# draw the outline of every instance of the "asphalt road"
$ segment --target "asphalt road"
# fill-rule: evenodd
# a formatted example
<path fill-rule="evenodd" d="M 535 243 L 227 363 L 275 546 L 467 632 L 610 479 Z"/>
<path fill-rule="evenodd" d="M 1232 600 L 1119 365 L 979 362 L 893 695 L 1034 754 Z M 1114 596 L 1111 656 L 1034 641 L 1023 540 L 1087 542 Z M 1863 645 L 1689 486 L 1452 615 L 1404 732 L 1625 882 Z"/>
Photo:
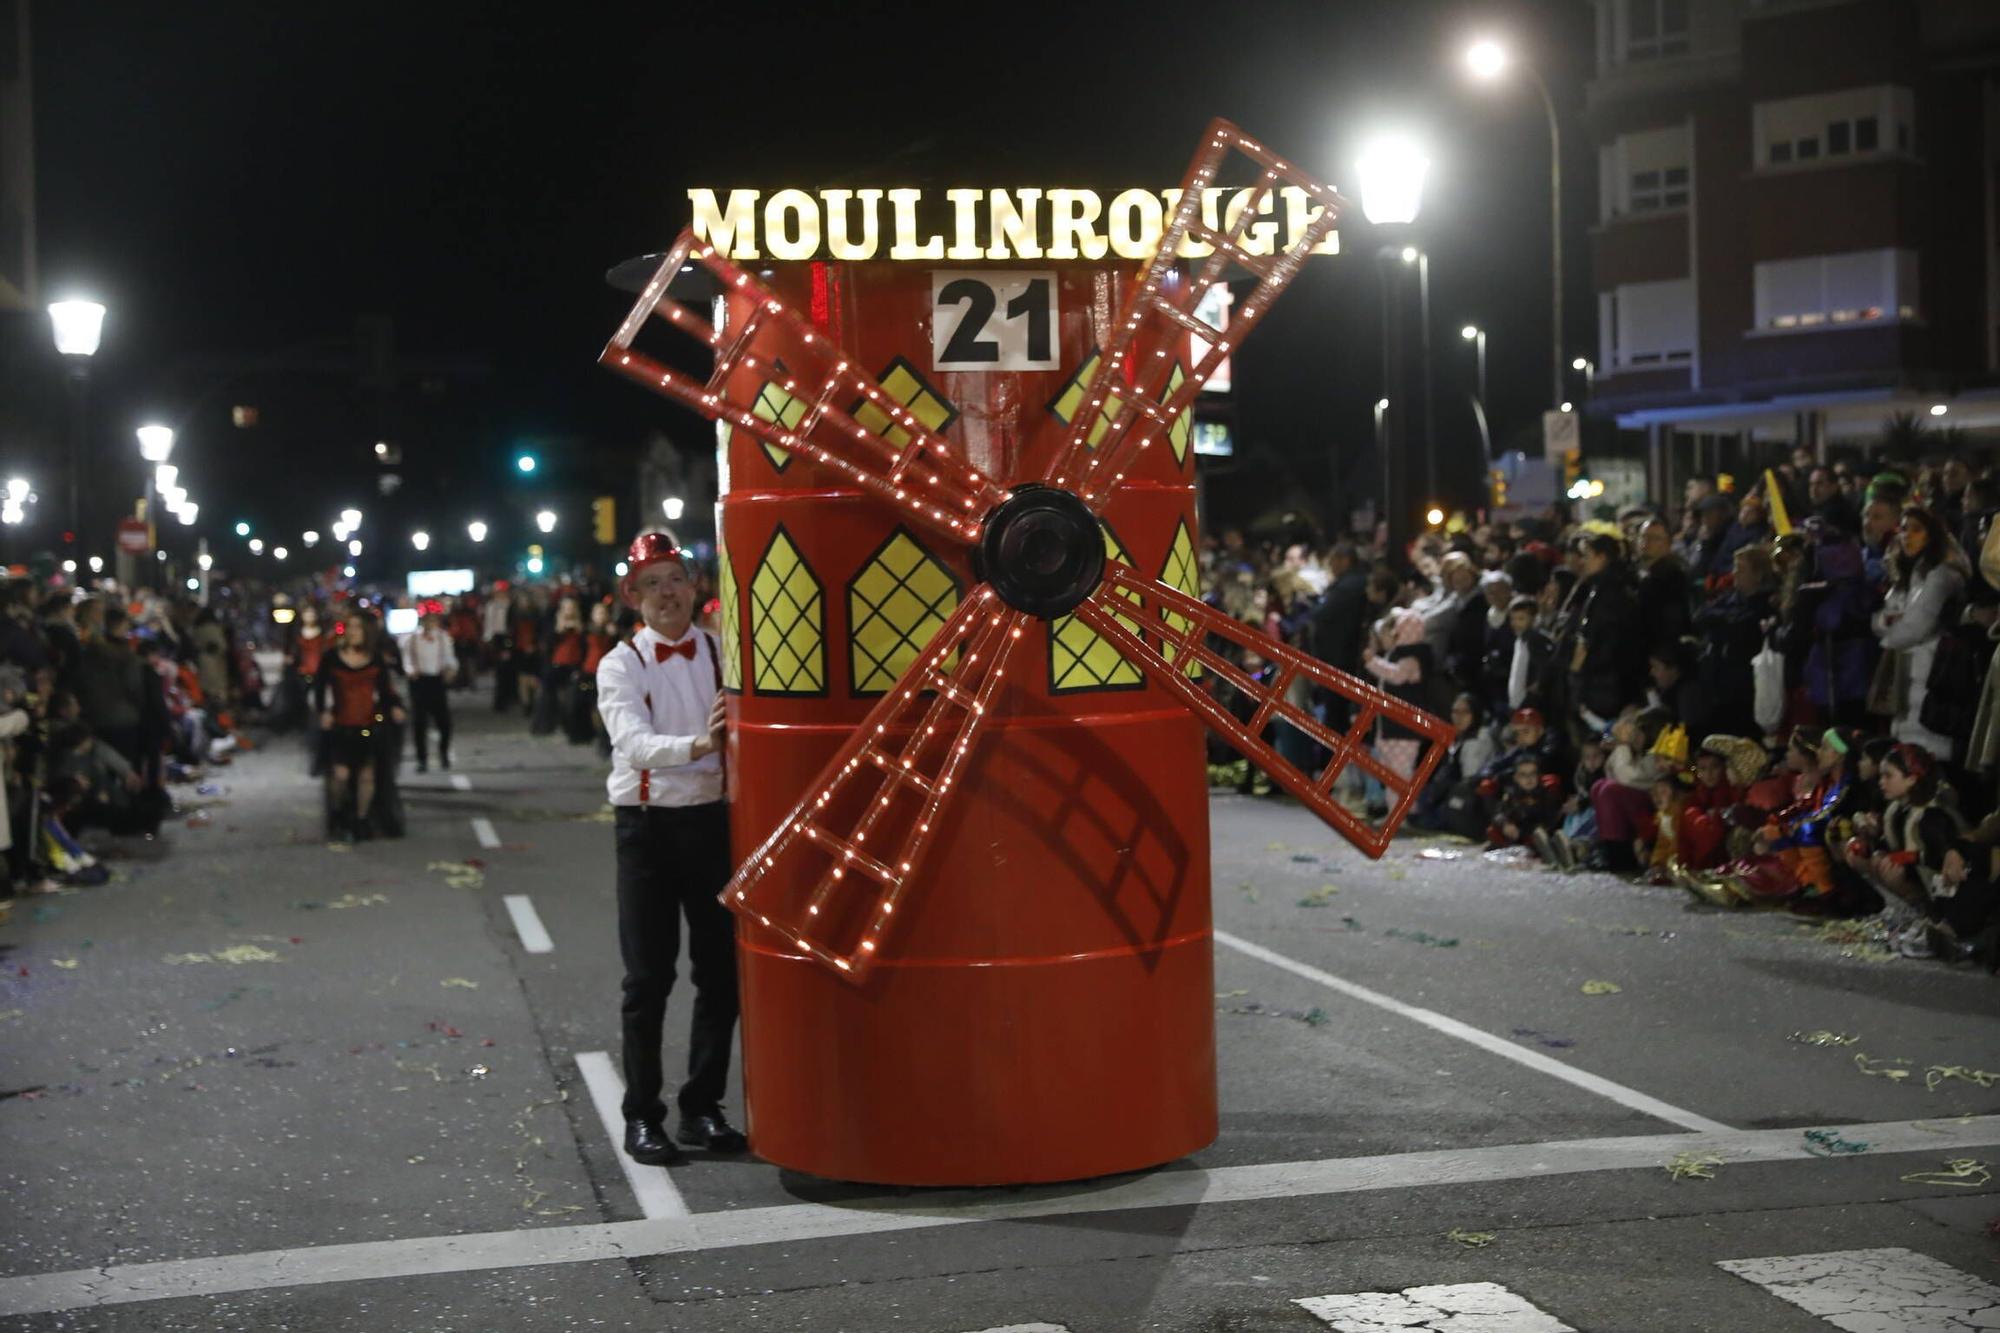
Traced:
<path fill-rule="evenodd" d="M 670 1173 L 623 1166 L 583 1069 L 617 1050 L 617 983 L 610 838 L 596 758 L 464 704 L 456 776 L 406 773 L 412 835 L 335 852 L 319 838 L 317 798 L 295 744 L 280 739 L 220 772 L 203 820 L 170 826 L 165 853 L 123 847 L 110 886 L 13 904 L 0 947 L 0 1326 L 39 1329 L 486 1329 L 1125 1330 L 1771 1331 L 2000 1328 L 2000 1197 L 1972 1161 L 2000 1164 L 1999 983 L 1964 969 L 1855 955 L 1787 917 L 1723 915 L 1669 891 L 1497 864 L 1469 849 L 1404 840 L 1380 864 L 1366 861 L 1292 804 L 1219 795 L 1212 801 L 1221 1136 L 1193 1159 L 1137 1176 L 1025 1191 L 893 1192 L 808 1180 L 751 1160 L 700 1159 Z M 679 990 L 667 1024 L 678 1064 L 688 996 Z M 1720 1161 L 1678 1180 L 1666 1164 L 1690 1152 Z M 1795 1040 L 1818 1031 L 1856 1039 L 1841 1046 Z"/>

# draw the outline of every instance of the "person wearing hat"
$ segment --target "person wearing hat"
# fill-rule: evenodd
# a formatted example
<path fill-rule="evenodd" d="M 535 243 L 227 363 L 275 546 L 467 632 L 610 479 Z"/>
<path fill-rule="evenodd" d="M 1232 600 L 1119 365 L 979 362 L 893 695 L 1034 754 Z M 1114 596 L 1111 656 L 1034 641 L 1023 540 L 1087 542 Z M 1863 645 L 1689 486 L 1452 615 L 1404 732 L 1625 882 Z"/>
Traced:
<path fill-rule="evenodd" d="M 405 673 L 409 681 L 412 721 L 418 773 L 428 769 L 428 730 L 433 723 L 438 731 L 438 751 L 441 768 L 451 768 L 450 749 L 452 722 L 447 690 L 459 667 L 454 643 L 446 630 L 443 605 L 433 600 L 421 604 L 420 629 L 405 636 L 400 647 Z"/>
<path fill-rule="evenodd" d="M 746 1138 L 726 1120 L 721 1107 L 738 1013 L 734 920 L 718 899 L 732 872 L 722 756 L 726 723 L 718 647 L 713 637 L 693 626 L 697 587 L 681 552 L 665 534 L 648 533 L 633 542 L 619 592 L 643 623 L 631 640 L 609 651 L 597 667 L 598 706 L 613 752 L 607 790 L 614 809 L 620 947 L 624 968 L 622 1013 L 625 1151 L 642 1164 L 671 1165 L 686 1160 L 674 1141 L 722 1153 L 745 1150 Z M 674 980 L 683 916 L 687 924 L 694 999 L 687 1078 L 676 1092 L 679 1121 L 673 1140 L 664 1131 L 662 1036 L 667 999 Z"/>

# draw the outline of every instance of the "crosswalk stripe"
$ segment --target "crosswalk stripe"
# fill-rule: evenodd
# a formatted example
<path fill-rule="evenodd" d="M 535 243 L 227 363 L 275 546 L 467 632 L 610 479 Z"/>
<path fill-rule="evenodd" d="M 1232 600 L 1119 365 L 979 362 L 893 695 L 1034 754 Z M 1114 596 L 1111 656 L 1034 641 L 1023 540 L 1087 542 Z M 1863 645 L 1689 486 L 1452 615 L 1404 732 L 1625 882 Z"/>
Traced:
<path fill-rule="evenodd" d="M 1896 1247 L 1722 1261 L 1718 1266 L 1848 1333 L 1970 1333 L 1974 1330 L 2000 1330 L 2000 1288 L 1923 1254 Z"/>
<path fill-rule="evenodd" d="M 470 822 L 477 840 L 482 848 L 492 849 L 501 846 L 501 841 L 491 820 L 484 817 L 473 817 Z"/>
<path fill-rule="evenodd" d="M 1341 1333 L 1406 1333 L 1426 1329 L 1477 1329 L 1479 1333 L 1577 1333 L 1572 1327 L 1543 1312 L 1527 1300 L 1496 1283 L 1480 1282 L 1412 1287 L 1399 1292 L 1359 1292 L 1297 1299 L 1293 1302 Z"/>
<path fill-rule="evenodd" d="M 647 1219 L 688 1218 L 690 1212 L 666 1168 L 637 1163 L 623 1152 L 623 1121 L 622 1108 L 625 1086 L 606 1052 L 581 1052 L 576 1055 L 576 1063 L 607 1135 L 611 1141 L 613 1153 Z"/>

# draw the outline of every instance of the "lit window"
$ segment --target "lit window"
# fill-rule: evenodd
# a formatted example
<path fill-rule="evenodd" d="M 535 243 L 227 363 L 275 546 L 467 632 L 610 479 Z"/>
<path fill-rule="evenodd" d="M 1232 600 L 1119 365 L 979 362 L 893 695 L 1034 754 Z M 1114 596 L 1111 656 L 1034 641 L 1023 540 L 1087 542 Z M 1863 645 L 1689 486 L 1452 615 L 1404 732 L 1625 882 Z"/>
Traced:
<path fill-rule="evenodd" d="M 1865 326 L 1894 318 L 1915 319 L 1914 295 L 1917 289 L 1917 257 L 1914 251 L 1883 249 L 1760 263 L 1755 267 L 1756 326 L 1777 331 L 1842 326 Z"/>

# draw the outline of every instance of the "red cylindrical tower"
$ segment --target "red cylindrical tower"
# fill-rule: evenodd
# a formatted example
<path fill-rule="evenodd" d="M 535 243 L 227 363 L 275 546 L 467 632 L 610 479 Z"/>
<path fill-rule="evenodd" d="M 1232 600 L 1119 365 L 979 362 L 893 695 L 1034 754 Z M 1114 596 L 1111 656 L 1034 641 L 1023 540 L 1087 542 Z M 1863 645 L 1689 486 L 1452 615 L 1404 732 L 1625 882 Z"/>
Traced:
<path fill-rule="evenodd" d="M 847 983 L 752 924 L 741 929 L 744 1071 L 751 1143 L 766 1160 L 823 1177 L 916 1185 L 999 1184 L 1079 1178 L 1157 1165 L 1207 1145 L 1216 1131 L 1207 808 L 1201 724 L 1081 622 L 1037 620 L 1012 660 L 1006 689 L 884 955 L 859 986 Z M 832 472 L 724 425 L 720 557 L 736 853 L 746 857 L 784 818 L 818 771 L 978 579 L 958 551 L 943 549 Z M 769 280 L 855 363 L 984 473 L 1011 484 L 1041 477 L 1092 377 L 1124 282 L 1102 268 L 956 270 L 887 263 L 793 265 Z M 1189 413 L 1130 477 L 1105 514 L 1106 549 L 1140 571 L 1195 593 L 1197 548 Z M 763 383 L 731 382 L 729 397 L 788 425 L 809 408 L 773 373 Z M 840 405 L 896 439 L 895 425 L 870 405 Z M 1186 339 L 1152 350 L 1187 363 Z M 724 333 L 744 315 L 740 301 L 723 316 Z"/>

